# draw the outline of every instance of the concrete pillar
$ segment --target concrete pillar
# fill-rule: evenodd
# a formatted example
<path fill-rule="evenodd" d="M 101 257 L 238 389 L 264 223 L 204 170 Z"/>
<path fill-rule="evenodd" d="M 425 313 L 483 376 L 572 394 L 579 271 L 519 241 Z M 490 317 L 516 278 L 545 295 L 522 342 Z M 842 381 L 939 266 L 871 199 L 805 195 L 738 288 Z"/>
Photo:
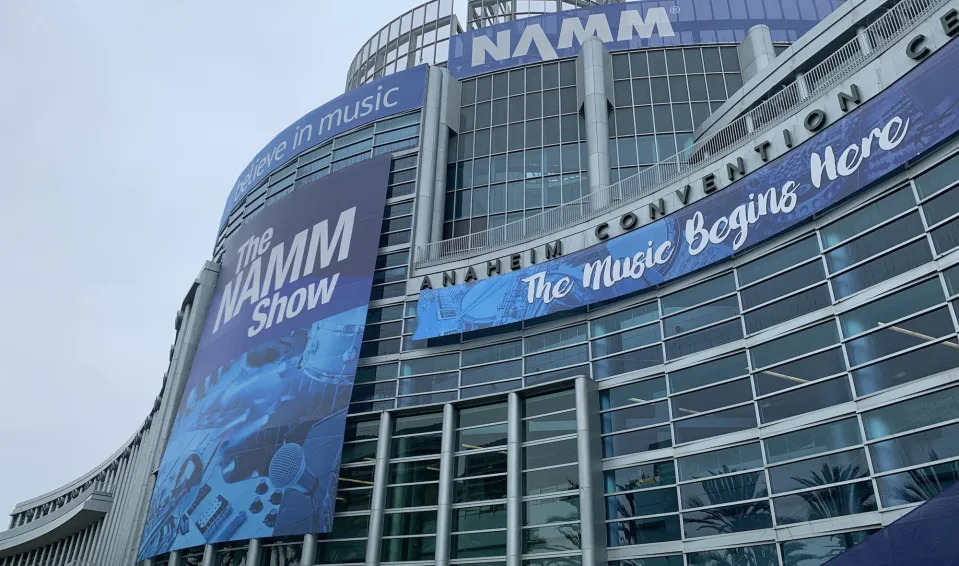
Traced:
<path fill-rule="evenodd" d="M 378 566 L 380 562 L 380 555 L 384 522 L 384 513 L 389 473 L 389 461 L 393 419 L 392 414 L 384 411 L 381 416 L 375 460 L 373 492 L 371 498 L 371 502 L 366 559 L 366 566 Z"/>
<path fill-rule="evenodd" d="M 316 535 L 311 533 L 304 535 L 303 547 L 301 555 L 301 566 L 313 566 L 315 562 L 317 539 Z"/>
<path fill-rule="evenodd" d="M 775 59 L 775 51 L 772 41 L 769 27 L 763 24 L 751 28 L 742 42 L 738 45 L 737 49 L 744 83 L 756 76 Z"/>
<path fill-rule="evenodd" d="M 602 460 L 600 436 L 596 421 L 599 414 L 599 404 L 595 382 L 585 377 L 578 377 L 575 383 L 579 491 L 580 502 L 581 546 L 584 565 L 606 566 L 606 547 L 604 506 L 602 495 Z"/>
<path fill-rule="evenodd" d="M 589 194 L 596 194 L 609 187 L 611 178 L 609 152 L 609 111 L 612 93 L 611 60 L 602 41 L 596 37 L 591 37 L 582 46 L 581 52 L 577 60 L 577 97 L 585 116 Z"/>
<path fill-rule="evenodd" d="M 797 72 L 794 77 L 795 82 L 796 82 L 799 95 L 801 100 L 809 98 L 810 94 L 807 82 L 805 76 L 802 72 Z"/>
<path fill-rule="evenodd" d="M 450 562 L 451 531 L 452 487 L 456 430 L 455 414 L 453 405 L 448 403 L 443 408 L 442 440 L 440 465 L 437 520 L 436 531 L 436 547 L 434 563 L 438 566 L 448 566 Z"/>
<path fill-rule="evenodd" d="M 179 551 L 175 550 L 170 552 L 169 559 L 169 566 L 179 566 L 180 558 Z"/>
<path fill-rule="evenodd" d="M 523 521 L 522 506 L 522 401 L 516 392 L 508 393 L 507 407 L 508 415 L 507 450 L 507 529 L 506 566 L 522 566 L 522 526 Z"/>

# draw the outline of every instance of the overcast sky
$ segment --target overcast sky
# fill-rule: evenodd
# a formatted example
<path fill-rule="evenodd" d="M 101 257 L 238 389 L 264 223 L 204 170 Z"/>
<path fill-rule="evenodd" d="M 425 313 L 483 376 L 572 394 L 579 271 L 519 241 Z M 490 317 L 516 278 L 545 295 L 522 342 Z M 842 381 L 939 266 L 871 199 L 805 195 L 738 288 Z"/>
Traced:
<path fill-rule="evenodd" d="M 3 236 L 0 275 L 0 484 L 0 515 L 5 516 L 16 503 L 56 488 L 81 475 L 113 453 L 140 426 L 159 390 L 174 335 L 174 318 L 186 291 L 210 254 L 224 201 L 242 168 L 276 133 L 311 109 L 342 93 L 346 71 L 358 48 L 383 24 L 425 0 L 307 0 L 278 2 L 237 0 L 65 1 L 2 0 L 0 8 L 0 232 Z"/>

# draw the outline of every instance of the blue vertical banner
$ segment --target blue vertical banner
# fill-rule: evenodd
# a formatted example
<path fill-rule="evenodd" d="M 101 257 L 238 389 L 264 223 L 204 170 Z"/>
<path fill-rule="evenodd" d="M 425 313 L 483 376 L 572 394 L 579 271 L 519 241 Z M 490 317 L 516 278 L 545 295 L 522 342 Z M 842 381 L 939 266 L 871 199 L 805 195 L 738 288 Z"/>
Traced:
<path fill-rule="evenodd" d="M 178 412 L 159 470 L 139 553 L 140 560 L 181 548 L 240 539 L 327 532 L 331 530 L 345 422 L 363 334 L 388 181 L 391 157 L 384 155 L 302 186 L 250 219 L 228 240 L 217 284 Z"/>
<path fill-rule="evenodd" d="M 544 316 L 646 290 L 716 264 L 796 226 L 903 168 L 959 133 L 959 41 L 954 40 L 886 90 L 810 140 L 764 167 L 694 204 L 626 234 L 548 262 L 463 285 L 422 291 L 418 297 L 416 340 L 490 328 Z"/>

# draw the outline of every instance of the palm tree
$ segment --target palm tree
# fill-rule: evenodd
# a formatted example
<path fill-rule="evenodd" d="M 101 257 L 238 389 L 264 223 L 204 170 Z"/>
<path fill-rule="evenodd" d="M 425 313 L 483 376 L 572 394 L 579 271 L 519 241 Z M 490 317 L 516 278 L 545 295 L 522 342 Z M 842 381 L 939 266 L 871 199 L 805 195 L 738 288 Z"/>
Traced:
<path fill-rule="evenodd" d="M 938 495 L 956 483 L 959 478 L 959 462 L 954 461 L 946 464 L 911 470 L 907 472 L 910 481 L 895 489 L 896 498 L 900 501 L 907 503 L 918 503 L 926 501 Z M 934 452 L 931 455 L 933 460 L 938 459 Z"/>
<path fill-rule="evenodd" d="M 684 518 L 685 525 L 693 525 L 709 534 L 722 534 L 769 528 L 772 524 L 768 501 L 758 501 L 736 505 L 698 510 L 698 516 L 688 516 Z M 719 477 L 701 482 L 707 501 L 699 497 L 689 497 L 684 500 L 684 508 L 695 508 L 710 505 L 719 505 L 764 497 L 768 494 L 761 473 L 750 473 L 733 476 Z M 748 551 L 741 559 L 748 561 L 752 553 Z M 717 473 L 728 473 L 729 469 L 725 467 Z"/>

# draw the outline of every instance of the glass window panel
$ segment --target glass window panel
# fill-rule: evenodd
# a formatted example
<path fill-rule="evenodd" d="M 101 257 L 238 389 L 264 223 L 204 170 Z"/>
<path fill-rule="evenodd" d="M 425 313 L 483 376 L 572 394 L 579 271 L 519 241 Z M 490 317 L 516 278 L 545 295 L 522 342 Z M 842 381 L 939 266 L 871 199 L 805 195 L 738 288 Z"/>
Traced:
<path fill-rule="evenodd" d="M 347 421 L 344 434 L 344 441 L 348 442 L 356 440 L 372 440 L 378 438 L 379 420 L 356 421 Z M 391 364 L 394 372 L 396 366 Z M 388 366 L 375 366 L 378 367 L 390 367 Z M 361 368 L 364 369 L 374 369 L 372 368 Z"/>
<path fill-rule="evenodd" d="M 778 566 L 776 545 L 772 544 L 752 546 L 740 546 L 687 554 L 688 566 L 726 566 L 733 565 L 766 566 Z M 803 566 L 812 566 L 804 564 Z"/>
<path fill-rule="evenodd" d="M 915 179 L 916 188 L 921 198 L 925 198 L 935 193 L 945 187 L 956 182 L 959 178 L 959 154 L 943 162 Z"/>
<path fill-rule="evenodd" d="M 507 425 L 504 423 L 481 427 L 461 430 L 458 432 L 459 440 L 459 445 L 456 450 L 472 450 L 506 445 L 507 441 Z"/>
<path fill-rule="evenodd" d="M 571 409 L 575 407 L 575 394 L 574 390 L 571 389 L 528 398 L 524 400 L 524 415 L 528 417 Z"/>
<path fill-rule="evenodd" d="M 841 533 L 818 537 L 787 541 L 782 543 L 782 554 L 784 566 L 817 566 L 825 563 L 865 540 L 875 532 L 874 530 L 860 531 Z"/>
<path fill-rule="evenodd" d="M 948 340 L 927 347 L 894 357 L 878 363 L 858 369 L 852 372 L 853 381 L 858 395 L 866 395 L 954 368 L 959 366 L 959 350 L 953 340 Z"/>
<path fill-rule="evenodd" d="M 549 443 L 526 446 L 523 451 L 523 463 L 524 469 L 540 468 L 545 467 L 568 463 L 576 461 L 577 456 L 576 447 L 576 438 Z"/>
<path fill-rule="evenodd" d="M 666 387 L 665 378 L 661 376 L 656 378 L 644 380 L 613 388 L 600 391 L 600 401 L 602 409 L 608 409 L 631 405 L 635 403 L 643 403 L 666 396 Z"/>
<path fill-rule="evenodd" d="M 507 408 L 505 403 L 499 403 L 494 405 L 489 405 L 477 407 L 465 408 L 459 410 L 459 427 L 465 427 L 474 426 L 487 423 L 504 422 L 507 420 Z"/>
<path fill-rule="evenodd" d="M 956 219 L 936 229 L 931 232 L 933 243 L 938 254 L 943 254 L 959 246 L 959 219 Z"/>
<path fill-rule="evenodd" d="M 718 386 L 681 395 L 671 398 L 673 413 L 675 418 L 685 417 L 707 411 L 751 400 L 753 397 L 752 388 L 749 378 L 727 383 Z"/>
<path fill-rule="evenodd" d="M 506 504 L 498 504 L 455 509 L 453 510 L 452 531 L 456 532 L 482 530 L 507 527 Z"/>
<path fill-rule="evenodd" d="M 670 372 L 668 376 L 671 391 L 675 393 L 721 381 L 748 373 L 748 365 L 745 353 L 739 353 L 732 356 L 722 358 L 678 371 Z"/>
<path fill-rule="evenodd" d="M 452 537 L 450 553 L 452 558 L 470 558 L 479 557 L 502 556 L 506 554 L 506 531 L 494 531 L 456 535 Z M 494 562 L 489 566 L 496 566 Z"/>
<path fill-rule="evenodd" d="M 869 471 L 864 450 L 860 448 L 850 451 L 835 453 L 773 467 L 768 470 L 772 493 L 780 493 L 853 480 L 868 477 Z"/>
<path fill-rule="evenodd" d="M 454 481 L 453 485 L 454 495 L 454 502 L 461 503 L 476 501 L 505 499 L 507 492 L 507 479 L 505 475 L 500 476 L 484 477 L 479 478 Z"/>
<path fill-rule="evenodd" d="M 455 371 L 459 366 L 459 354 L 450 354 L 446 355 L 402 361 L 400 376 L 403 377 L 426 373 L 435 373 L 447 371 Z M 410 422 L 417 422 L 426 418 L 422 416 L 416 417 L 402 417 L 397 419 L 397 423 L 407 420 Z M 442 418 L 439 413 L 432 418 Z M 400 433 L 398 428 L 396 433 Z"/>
<path fill-rule="evenodd" d="M 666 342 L 666 356 L 669 361 L 743 338 L 742 323 L 736 319 L 706 329 L 690 333 L 678 338 L 673 339 Z"/>
<path fill-rule="evenodd" d="M 853 417 L 791 432 L 764 440 L 768 463 L 772 464 L 796 458 L 800 458 L 847 447 L 862 443 L 862 440 L 857 419 Z"/>
<path fill-rule="evenodd" d="M 903 436 L 874 444 L 869 447 L 874 469 L 879 472 L 888 471 L 953 457 L 959 456 L 959 422 L 950 425 Z"/>
<path fill-rule="evenodd" d="M 524 440 L 528 441 L 532 441 L 576 433 L 576 418 L 575 411 L 566 411 L 568 412 L 559 413 L 528 419 L 524 421 Z"/>
<path fill-rule="evenodd" d="M 525 349 L 527 354 L 533 353 L 548 349 L 562 347 L 586 341 L 587 330 L 586 323 L 575 326 L 561 329 L 533 336 L 529 336 L 525 338 Z"/>
<path fill-rule="evenodd" d="M 505 449 L 501 451 L 480 453 L 456 456 L 455 461 L 456 465 L 455 472 L 455 478 L 460 478 L 505 473 L 507 472 L 507 454 Z"/>
<path fill-rule="evenodd" d="M 654 321 L 659 318 L 659 310 L 656 302 L 652 302 L 630 308 L 626 310 L 595 319 L 591 323 L 591 336 L 597 337 Z"/>
<path fill-rule="evenodd" d="M 952 334 L 956 331 L 947 307 L 938 309 L 910 319 L 892 324 L 886 324 L 882 321 L 876 323 L 882 325 L 879 330 L 847 342 L 846 349 L 850 364 L 857 365 L 915 346 L 919 346 L 937 338 Z M 959 349 L 959 345 L 952 340 L 940 344 L 938 349 L 948 348 Z"/>
<path fill-rule="evenodd" d="M 524 472 L 524 494 L 529 495 L 535 495 L 565 491 L 575 490 L 579 488 L 578 470 L 577 463 L 565 466 Z"/>
<path fill-rule="evenodd" d="M 875 226 L 916 205 L 910 187 L 905 187 L 896 191 L 896 192 L 860 209 L 837 221 L 824 227 L 820 231 L 824 246 L 828 248 L 834 246 L 851 237 Z"/>
<path fill-rule="evenodd" d="M 419 484 L 389 487 L 387 490 L 387 495 L 388 507 L 393 508 L 418 507 L 436 505 L 438 500 L 438 484 L 433 483 L 431 484 Z"/>
<path fill-rule="evenodd" d="M 683 513 L 683 525 L 687 538 L 694 538 L 772 528 L 772 520 L 768 501 L 762 501 L 753 503 L 742 504 Z"/>
<path fill-rule="evenodd" d="M 761 422 L 765 424 L 801 414 L 851 401 L 852 397 L 847 378 L 843 377 L 811 385 L 770 397 L 758 400 Z"/>
<path fill-rule="evenodd" d="M 588 360 L 588 352 L 586 343 L 581 345 L 575 346 L 525 357 L 525 361 L 526 373 L 532 373 L 559 368 L 565 366 L 584 362 Z"/>
<path fill-rule="evenodd" d="M 427 511 L 408 513 L 387 513 L 384 517 L 384 536 L 395 536 L 429 534 L 435 533 L 437 520 L 437 511 Z M 359 536 L 367 536 L 365 533 Z M 336 520 L 341 520 L 344 518 L 339 518 Z"/>
<path fill-rule="evenodd" d="M 681 535 L 678 515 L 669 515 L 667 516 L 629 520 L 607 524 L 608 546 L 613 547 L 657 543 L 681 539 Z M 636 563 L 634 559 L 622 562 L 625 564 Z M 645 566 L 646 559 L 637 563 Z M 681 558 L 678 564 L 682 565 Z"/>
<path fill-rule="evenodd" d="M 781 323 L 826 307 L 833 303 L 829 293 L 829 288 L 824 284 L 819 286 L 774 302 L 746 314 L 746 332 L 753 334 Z"/>
<path fill-rule="evenodd" d="M 435 555 L 435 537 L 414 537 L 410 538 L 387 538 L 382 540 L 381 555 L 381 561 L 386 562 L 426 560 L 432 560 Z"/>
<path fill-rule="evenodd" d="M 666 402 L 662 402 L 637 405 L 614 411 L 603 413 L 601 417 L 603 434 L 658 424 L 669 421 L 669 412 Z"/>
<path fill-rule="evenodd" d="M 604 472 L 605 494 L 627 491 L 650 489 L 675 484 L 676 480 L 675 466 L 672 461 L 668 460 L 606 471 Z"/>
<path fill-rule="evenodd" d="M 565 525 L 524 529 L 523 534 L 523 547 L 525 553 L 541 553 L 580 549 L 580 528 L 578 524 Z"/>
<path fill-rule="evenodd" d="M 594 357 L 599 357 L 620 352 L 626 350 L 631 350 L 652 344 L 661 341 L 661 337 L 659 325 L 654 324 L 637 328 L 596 340 L 593 341 L 591 346 Z"/>
<path fill-rule="evenodd" d="M 439 460 L 423 460 L 419 461 L 395 463 L 390 465 L 390 469 L 389 484 L 409 483 L 439 480 L 440 464 Z"/>
<path fill-rule="evenodd" d="M 758 395 L 764 395 L 795 386 L 815 381 L 822 378 L 832 376 L 845 371 L 846 365 L 841 348 L 835 348 L 811 356 L 758 372 L 754 376 L 754 381 Z"/>
<path fill-rule="evenodd" d="M 825 273 L 821 263 L 817 261 L 809 263 L 800 267 L 784 273 L 741 291 L 742 304 L 744 309 L 749 309 L 776 299 L 797 290 L 825 280 Z"/>
<path fill-rule="evenodd" d="M 579 520 L 579 495 L 555 498 L 539 499 L 524 502 L 524 525 L 535 525 Z"/>
<path fill-rule="evenodd" d="M 599 380 L 621 374 L 662 364 L 663 360 L 662 346 L 657 345 L 651 347 L 606 358 L 593 362 L 593 378 Z"/>
<path fill-rule="evenodd" d="M 877 504 L 871 481 L 841 485 L 818 490 L 804 492 L 772 499 L 776 509 L 777 524 L 782 525 L 832 518 L 877 510 Z M 823 479 L 832 479 L 812 476 L 813 482 Z"/>
<path fill-rule="evenodd" d="M 920 468 L 897 474 L 877 478 L 877 484 L 882 502 L 885 507 L 919 503 L 932 498 L 959 482 L 959 460 L 927 467 Z"/>
<path fill-rule="evenodd" d="M 667 488 L 665 489 L 645 490 L 616 496 L 606 497 L 606 519 L 611 520 L 678 512 L 678 503 L 675 488 Z"/>
<path fill-rule="evenodd" d="M 665 296 L 661 299 L 664 315 L 668 315 L 678 311 L 735 291 L 735 283 L 732 272 L 670 295 Z"/>
<path fill-rule="evenodd" d="M 462 385 L 466 386 L 513 378 L 517 378 L 522 376 L 522 360 L 514 360 L 505 362 L 483 366 L 474 367 L 461 370 L 461 375 Z"/>
<path fill-rule="evenodd" d="M 675 422 L 676 443 L 685 443 L 757 427 L 754 406 L 750 404 L 745 406 L 712 413 L 702 416 Z"/>
<path fill-rule="evenodd" d="M 830 320 L 824 323 L 804 329 L 781 338 L 754 347 L 750 350 L 754 368 L 763 367 L 832 345 L 838 344 L 839 340 L 838 332 L 835 323 Z"/>
<path fill-rule="evenodd" d="M 761 471 L 709 479 L 700 482 L 685 484 L 680 487 L 680 495 L 684 509 L 690 509 L 708 506 L 728 504 L 752 499 L 765 498 L 768 493 L 765 476 Z"/>
<path fill-rule="evenodd" d="M 420 456 L 439 454 L 441 447 L 441 437 L 438 433 L 429 435 L 394 438 L 392 444 L 391 457 L 396 458 Z"/>
<path fill-rule="evenodd" d="M 455 372 L 451 373 L 431 375 L 408 379 L 403 379 L 399 380 L 399 394 L 403 395 L 407 394 L 424 393 L 441 390 L 456 389 L 459 381 L 459 375 Z"/>
<path fill-rule="evenodd" d="M 763 467 L 763 460 L 760 443 L 756 442 L 683 457 L 678 459 L 679 472 L 681 480 L 691 480 Z"/>
<path fill-rule="evenodd" d="M 918 210 L 908 215 L 854 240 L 825 254 L 826 263 L 831 273 L 836 272 L 869 258 L 922 233 L 924 229 Z"/>
<path fill-rule="evenodd" d="M 862 417 L 867 438 L 871 440 L 954 419 L 959 418 L 959 388 L 951 388 L 910 399 L 865 412 Z"/>
<path fill-rule="evenodd" d="M 734 295 L 664 319 L 663 325 L 666 338 L 726 319 L 739 314 L 739 303 L 737 297 Z"/>
<path fill-rule="evenodd" d="M 643 452 L 665 448 L 672 446 L 672 438 L 669 426 L 644 429 L 603 437 L 603 451 L 604 457 L 610 457 Z"/>

